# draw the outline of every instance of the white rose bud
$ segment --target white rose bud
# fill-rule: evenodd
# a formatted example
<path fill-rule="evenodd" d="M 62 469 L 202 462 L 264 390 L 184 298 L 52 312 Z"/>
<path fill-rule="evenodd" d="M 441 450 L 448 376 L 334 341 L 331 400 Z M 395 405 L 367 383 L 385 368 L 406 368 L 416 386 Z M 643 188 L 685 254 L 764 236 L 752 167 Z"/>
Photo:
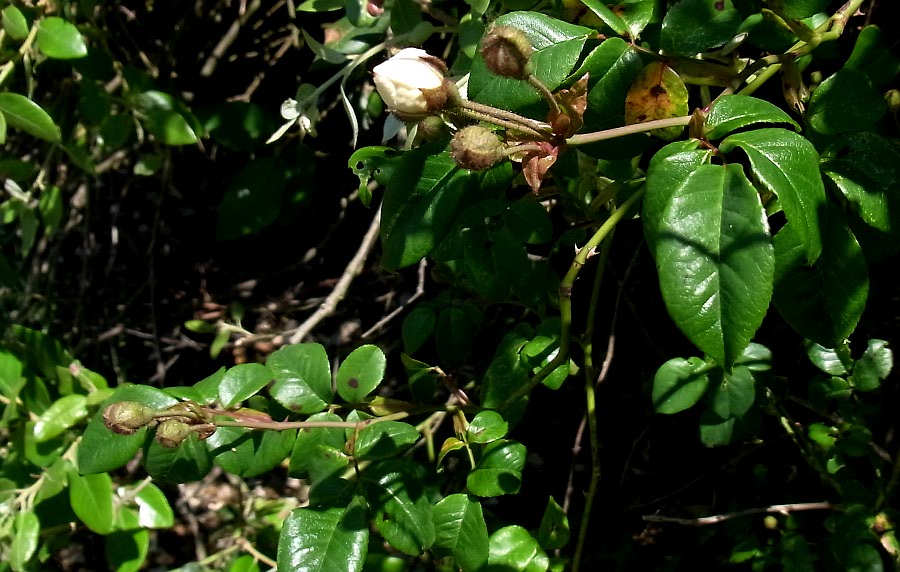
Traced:
<path fill-rule="evenodd" d="M 441 111 L 446 104 L 454 86 L 445 76 L 446 66 L 443 61 L 430 55 L 423 50 L 415 48 L 405 48 L 389 59 L 373 68 L 374 82 L 378 92 L 389 109 L 403 121 L 417 121 Z"/>

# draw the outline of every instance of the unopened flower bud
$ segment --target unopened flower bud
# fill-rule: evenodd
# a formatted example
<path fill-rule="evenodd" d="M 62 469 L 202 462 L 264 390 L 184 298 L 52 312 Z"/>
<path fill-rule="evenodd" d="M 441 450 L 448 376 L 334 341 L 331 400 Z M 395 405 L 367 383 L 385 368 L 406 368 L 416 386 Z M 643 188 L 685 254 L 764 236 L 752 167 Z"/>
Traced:
<path fill-rule="evenodd" d="M 139 429 L 145 426 L 155 419 L 156 410 L 133 401 L 122 401 L 110 405 L 104 410 L 103 415 L 104 424 L 113 432 L 123 435 L 129 435 L 134 433 Z"/>
<path fill-rule="evenodd" d="M 417 130 L 417 140 L 420 140 L 429 142 L 444 139 L 450 135 L 450 131 L 444 120 L 437 116 L 430 116 L 419 122 Z"/>
<path fill-rule="evenodd" d="M 495 75 L 520 79 L 526 79 L 532 72 L 531 58 L 533 49 L 530 42 L 525 33 L 518 29 L 510 26 L 494 26 L 482 41 L 481 54 L 487 68 Z"/>
<path fill-rule="evenodd" d="M 168 419 L 160 423 L 157 429 L 155 438 L 157 442 L 164 447 L 169 448 L 174 448 L 181 444 L 190 434 L 192 428 L 188 424 L 176 419 Z"/>
<path fill-rule="evenodd" d="M 373 78 L 377 91 L 389 109 L 404 121 L 417 121 L 441 111 L 451 97 L 455 87 L 445 76 L 447 69 L 443 61 L 430 55 L 423 50 L 415 48 L 405 48 L 391 58 L 375 67 L 373 71 Z"/>
<path fill-rule="evenodd" d="M 488 169 L 502 160 L 505 156 L 505 147 L 502 141 L 490 130 L 482 126 L 474 125 L 462 129 L 455 134 L 450 146 L 450 154 L 457 164 L 464 168 L 475 171 Z"/>

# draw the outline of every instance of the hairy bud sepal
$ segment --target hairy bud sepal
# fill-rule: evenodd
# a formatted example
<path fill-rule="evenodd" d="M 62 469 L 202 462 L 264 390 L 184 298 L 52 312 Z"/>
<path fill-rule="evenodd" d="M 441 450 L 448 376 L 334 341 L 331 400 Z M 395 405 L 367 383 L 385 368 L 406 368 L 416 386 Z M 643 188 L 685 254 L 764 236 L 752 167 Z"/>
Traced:
<path fill-rule="evenodd" d="M 122 401 L 110 405 L 103 411 L 103 420 L 106 427 L 117 434 L 126 435 L 131 435 L 154 420 L 157 414 L 157 410 L 132 401 Z"/>
<path fill-rule="evenodd" d="M 495 75 L 525 80 L 533 73 L 531 58 L 533 50 L 530 42 L 525 33 L 518 29 L 510 26 L 494 26 L 483 39 L 480 52 L 487 68 Z"/>
<path fill-rule="evenodd" d="M 191 434 L 191 425 L 177 419 L 166 419 L 160 423 L 157 429 L 155 437 L 156 441 L 162 446 L 168 448 L 174 448 L 180 445 Z"/>
<path fill-rule="evenodd" d="M 378 92 L 388 109 L 404 121 L 413 122 L 438 113 L 446 107 L 449 101 L 454 100 L 455 85 L 446 78 L 446 64 L 441 60 L 420 49 L 407 47 L 373 69 L 373 79 Z"/>
<path fill-rule="evenodd" d="M 455 134 L 450 146 L 450 153 L 452 157 L 459 166 L 471 170 L 478 171 L 487 169 L 498 163 L 506 156 L 505 151 L 506 147 L 493 131 L 481 126 L 473 125 L 460 130 Z"/>

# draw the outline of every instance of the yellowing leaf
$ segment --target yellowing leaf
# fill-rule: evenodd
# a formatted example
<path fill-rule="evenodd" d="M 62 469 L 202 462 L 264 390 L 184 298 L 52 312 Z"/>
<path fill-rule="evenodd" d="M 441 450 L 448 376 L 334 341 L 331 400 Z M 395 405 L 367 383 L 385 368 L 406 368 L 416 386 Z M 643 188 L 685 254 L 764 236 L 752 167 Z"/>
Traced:
<path fill-rule="evenodd" d="M 625 124 L 633 124 L 688 115 L 688 92 L 678 74 L 667 65 L 660 62 L 653 62 L 645 67 L 638 75 L 628 92 L 625 104 Z M 681 133 L 684 127 L 675 126 L 651 131 L 650 133 L 664 140 L 676 139 Z"/>

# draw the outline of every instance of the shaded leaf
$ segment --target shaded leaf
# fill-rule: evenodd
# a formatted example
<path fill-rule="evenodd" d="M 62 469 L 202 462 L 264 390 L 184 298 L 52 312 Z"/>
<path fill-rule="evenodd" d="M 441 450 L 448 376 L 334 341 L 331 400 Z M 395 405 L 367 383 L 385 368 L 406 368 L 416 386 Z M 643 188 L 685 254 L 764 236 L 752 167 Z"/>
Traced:
<path fill-rule="evenodd" d="M 672 414 L 688 409 L 698 402 L 705 393 L 709 383 L 710 366 L 700 358 L 692 357 L 686 360 L 682 358 L 675 358 L 666 362 L 658 369 L 654 378 L 652 396 L 653 405 L 657 413 Z"/>
<path fill-rule="evenodd" d="M 863 131 L 871 127 L 879 120 L 886 110 L 886 104 L 880 92 L 872 86 L 870 79 L 862 72 L 849 68 L 844 68 L 825 79 L 812 94 L 809 103 L 806 119 L 810 127 L 822 134 L 834 134 L 852 131 Z"/>
<path fill-rule="evenodd" d="M 484 449 L 476 467 L 468 476 L 467 485 L 470 492 L 475 495 L 487 497 L 498 496 L 517 493 L 521 484 L 521 473 L 526 461 L 526 447 L 519 442 L 500 440 L 488 444 Z"/>
<path fill-rule="evenodd" d="M 698 53 L 723 45 L 736 35 L 741 22 L 741 15 L 733 8 L 731 0 L 680 0 L 665 13 L 660 34 L 660 44 L 663 51 L 675 55 L 692 56 Z"/>
<path fill-rule="evenodd" d="M 371 510 L 375 513 L 375 525 L 392 547 L 407 554 L 416 555 L 431 547 L 435 540 L 435 529 L 431 506 L 426 497 L 421 475 L 417 471 L 418 467 L 410 461 L 394 460 L 377 464 L 366 471 L 360 479 Z"/>

